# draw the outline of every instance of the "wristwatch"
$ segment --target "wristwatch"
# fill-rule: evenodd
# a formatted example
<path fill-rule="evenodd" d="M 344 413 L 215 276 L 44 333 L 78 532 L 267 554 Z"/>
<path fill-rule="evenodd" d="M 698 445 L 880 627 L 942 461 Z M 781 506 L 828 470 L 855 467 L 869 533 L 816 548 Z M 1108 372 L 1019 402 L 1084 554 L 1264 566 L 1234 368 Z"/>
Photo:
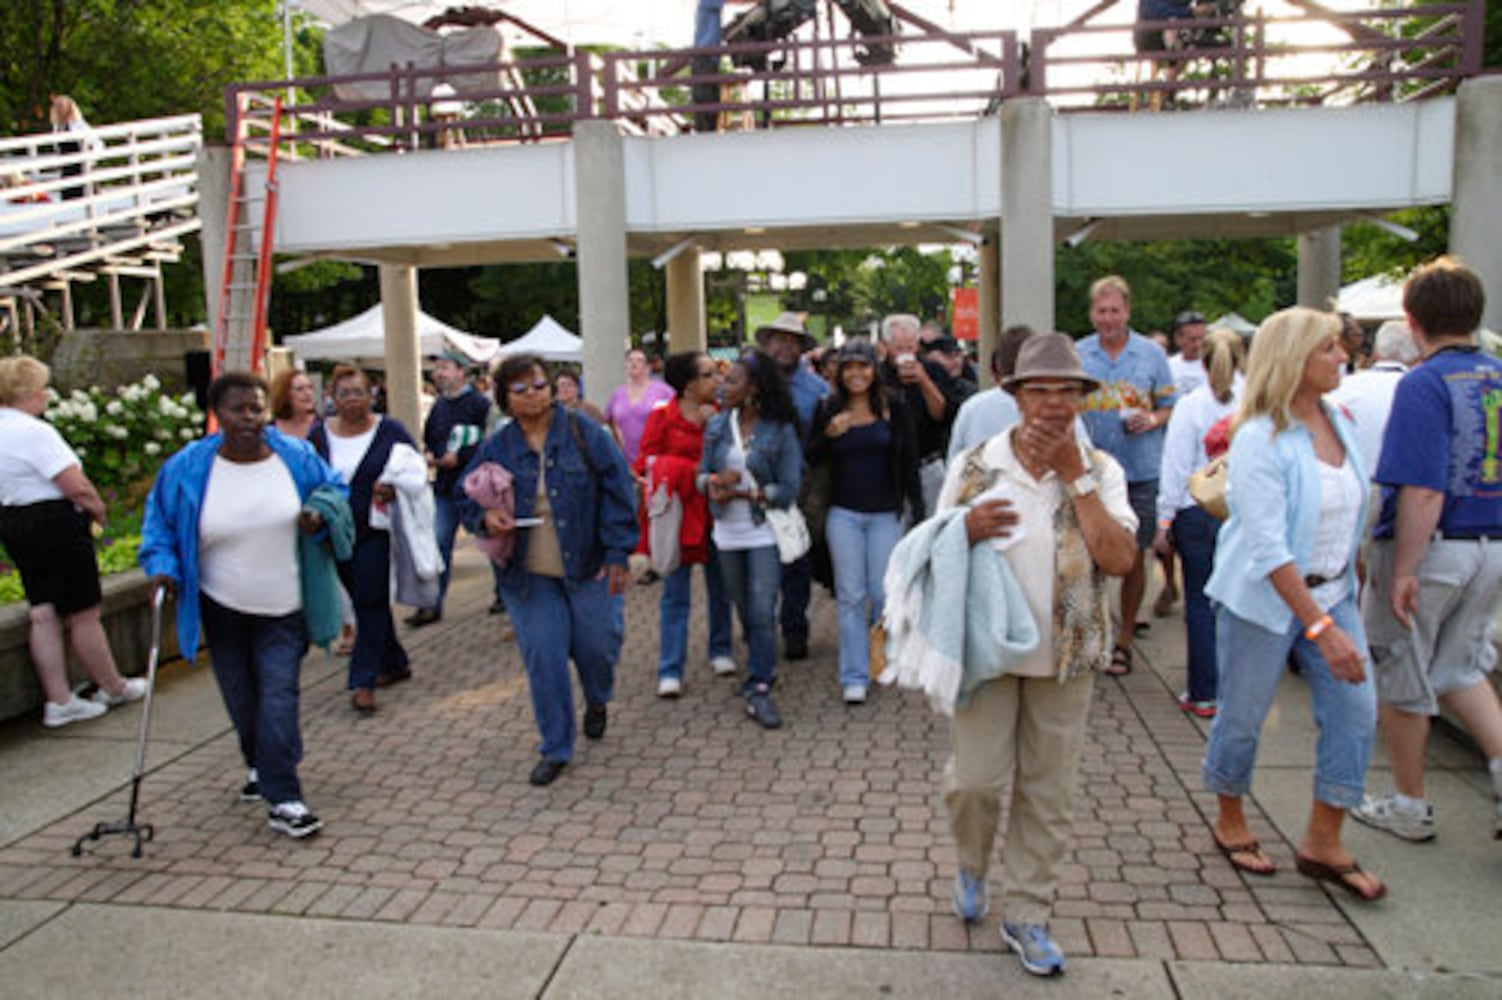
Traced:
<path fill-rule="evenodd" d="M 1087 471 L 1071 482 L 1066 483 L 1064 487 L 1066 494 L 1071 498 L 1078 498 L 1095 492 L 1098 485 L 1095 478 Z"/>

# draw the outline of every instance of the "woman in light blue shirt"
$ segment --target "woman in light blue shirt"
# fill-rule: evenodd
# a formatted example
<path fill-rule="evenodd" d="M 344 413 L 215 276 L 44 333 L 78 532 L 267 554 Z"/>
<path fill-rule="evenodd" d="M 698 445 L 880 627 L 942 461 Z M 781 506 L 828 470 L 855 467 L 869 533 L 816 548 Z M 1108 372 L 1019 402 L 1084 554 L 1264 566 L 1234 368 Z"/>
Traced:
<path fill-rule="evenodd" d="M 1357 606 L 1356 556 L 1365 520 L 1366 478 L 1350 421 L 1323 401 L 1322 395 L 1338 385 L 1346 357 L 1339 341 L 1340 323 L 1333 314 L 1295 307 L 1267 318 L 1253 340 L 1243 398 L 1229 455 L 1229 518 L 1218 536 L 1213 572 L 1205 591 L 1219 606 L 1216 629 L 1220 703 L 1203 764 L 1205 786 L 1219 797 L 1219 812 L 1212 833 L 1232 866 L 1254 875 L 1271 875 L 1276 866 L 1248 831 L 1242 803 L 1250 788 L 1261 728 L 1270 709 L 1290 650 L 1300 663 L 1309 687 L 1318 736 L 1311 818 L 1296 851 L 1296 868 L 1306 876 L 1333 883 L 1362 900 L 1380 899 L 1386 887 L 1356 864 L 1339 837 L 1346 810 L 1360 804 L 1375 731 L 1376 705 L 1364 634 Z"/>

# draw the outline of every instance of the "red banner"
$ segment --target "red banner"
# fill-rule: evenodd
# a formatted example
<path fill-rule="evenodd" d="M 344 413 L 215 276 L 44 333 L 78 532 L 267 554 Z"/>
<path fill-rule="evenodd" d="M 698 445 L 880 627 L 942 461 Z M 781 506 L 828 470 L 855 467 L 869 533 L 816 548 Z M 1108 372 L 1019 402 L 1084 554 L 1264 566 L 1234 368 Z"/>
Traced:
<path fill-rule="evenodd" d="M 978 298 L 978 288 L 952 288 L 952 314 L 951 327 L 953 336 L 959 341 L 977 341 L 979 333 Z"/>

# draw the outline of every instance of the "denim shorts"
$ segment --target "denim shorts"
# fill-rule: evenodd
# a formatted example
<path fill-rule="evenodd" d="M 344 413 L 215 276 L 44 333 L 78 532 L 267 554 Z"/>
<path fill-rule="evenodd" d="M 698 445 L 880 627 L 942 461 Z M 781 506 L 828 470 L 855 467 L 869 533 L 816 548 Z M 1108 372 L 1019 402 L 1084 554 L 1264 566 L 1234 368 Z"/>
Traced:
<path fill-rule="evenodd" d="M 1409 714 L 1438 715 L 1438 697 L 1466 690 L 1485 680 L 1497 661 L 1491 633 L 1502 598 L 1502 542 L 1478 540 L 1433 540 L 1418 564 L 1419 603 L 1410 632 L 1395 619 L 1389 600 L 1394 542 L 1380 539 L 1368 545 L 1368 585 L 1361 604 L 1375 671 L 1379 700 Z"/>
<path fill-rule="evenodd" d="M 1128 502 L 1138 520 L 1136 536 L 1138 550 L 1145 550 L 1151 548 L 1156 534 L 1157 526 L 1157 513 L 1156 509 L 1159 481 L 1155 479 L 1128 483 Z"/>

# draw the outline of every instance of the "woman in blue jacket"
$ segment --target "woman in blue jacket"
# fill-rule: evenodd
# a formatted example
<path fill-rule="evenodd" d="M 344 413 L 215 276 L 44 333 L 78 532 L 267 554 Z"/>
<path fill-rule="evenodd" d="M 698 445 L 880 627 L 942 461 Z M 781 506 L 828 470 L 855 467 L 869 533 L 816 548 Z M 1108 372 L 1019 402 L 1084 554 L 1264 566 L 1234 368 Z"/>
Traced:
<path fill-rule="evenodd" d="M 748 676 L 742 687 L 750 717 L 767 729 L 778 728 L 782 722 L 769 693 L 775 681 L 775 607 L 781 579 L 781 564 L 775 535 L 765 515 L 768 507 L 786 509 L 797 499 L 803 461 L 797 415 L 783 377 L 775 362 L 761 351 L 748 351 L 730 367 L 724 386 L 723 409 L 706 427 L 699 477 L 699 489 L 708 495 L 714 521 L 713 538 L 721 574 L 738 610 L 749 643 Z"/>
<path fill-rule="evenodd" d="M 197 653 L 201 626 L 206 629 L 213 670 L 249 771 L 241 801 L 266 800 L 271 828 L 296 839 L 316 833 L 323 824 L 305 805 L 297 771 L 302 749 L 298 709 L 300 664 L 310 640 L 326 645 L 340 629 L 337 581 L 329 559 L 326 572 L 313 572 L 317 562 L 305 556 L 298 535 L 315 536 L 325 528 L 325 519 L 305 506 L 311 500 L 328 505 L 337 519 L 348 519 L 344 487 L 332 469 L 305 443 L 268 428 L 267 385 L 258 375 L 228 372 L 211 383 L 207 402 L 222 431 L 185 446 L 162 467 L 147 501 L 139 559 L 153 584 L 176 592 L 179 647 L 190 661 Z"/>
<path fill-rule="evenodd" d="M 1339 384 L 1346 356 L 1339 339 L 1341 324 L 1333 314 L 1297 307 L 1270 316 L 1255 334 L 1229 457 L 1229 518 L 1218 535 L 1213 570 L 1204 592 L 1219 605 L 1216 633 L 1220 701 L 1202 767 L 1206 787 L 1218 796 L 1219 812 L 1211 833 L 1233 867 L 1257 875 L 1272 875 L 1276 865 L 1250 834 L 1241 804 L 1250 787 L 1262 725 L 1270 709 L 1290 650 L 1304 669 L 1318 732 L 1311 817 L 1295 854 L 1299 872 L 1336 885 L 1360 899 L 1371 901 L 1384 895 L 1384 884 L 1356 864 L 1339 837 L 1346 811 L 1361 803 L 1375 731 L 1376 705 L 1364 632 L 1357 608 L 1357 550 L 1363 533 L 1368 487 L 1350 420 L 1322 398 Z"/>
<path fill-rule="evenodd" d="M 515 532 L 515 546 L 498 579 L 506 608 L 512 617 L 540 733 L 539 759 L 528 779 L 534 786 L 551 784 L 573 757 L 576 729 L 568 664 L 572 657 L 585 695 L 584 735 L 593 740 L 604 736 L 624 624 L 619 598 L 628 580 L 627 561 L 637 539 L 634 483 L 619 448 L 607 432 L 587 416 L 568 410 L 553 400 L 551 383 L 539 357 L 519 354 L 503 361 L 495 381 L 496 402 L 512 419 L 485 440 L 464 473 L 494 462 L 513 475 L 514 512 L 482 508 L 467 497 L 460 502 L 461 519 L 472 533 L 487 535 Z"/>
<path fill-rule="evenodd" d="M 378 483 L 395 445 L 417 446 L 399 421 L 373 413 L 369 381 L 362 369 L 340 364 L 331 374 L 330 383 L 337 413 L 312 427 L 308 442 L 350 485 L 350 503 L 354 525 L 354 558 L 340 565 L 340 577 L 354 607 L 356 619 L 355 641 L 348 665 L 348 684 L 353 709 L 365 716 L 377 711 L 374 688 L 410 679 L 409 657 L 398 639 L 391 609 L 391 540 L 389 530 L 370 526 L 372 502 L 391 503 L 396 497 L 392 485 Z"/>

